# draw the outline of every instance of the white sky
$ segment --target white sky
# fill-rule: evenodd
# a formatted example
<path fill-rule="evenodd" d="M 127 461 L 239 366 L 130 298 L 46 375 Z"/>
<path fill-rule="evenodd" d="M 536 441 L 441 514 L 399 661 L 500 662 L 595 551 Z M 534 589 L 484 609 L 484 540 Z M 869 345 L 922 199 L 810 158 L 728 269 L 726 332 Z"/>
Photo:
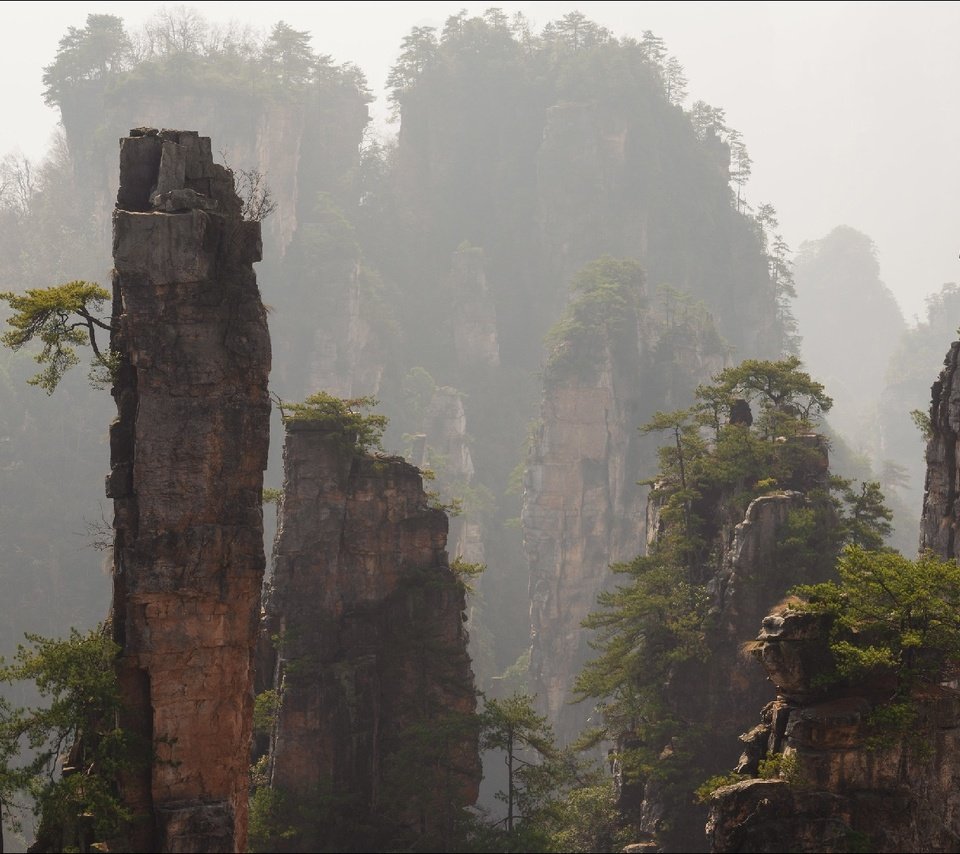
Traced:
<path fill-rule="evenodd" d="M 782 232 L 794 250 L 805 240 L 820 238 L 841 223 L 872 236 L 878 247 L 882 276 L 900 303 L 908 320 L 924 313 L 923 298 L 948 281 L 960 281 L 960 227 L 954 209 L 960 198 L 960 128 L 955 97 L 960 77 L 960 4 L 940 2 L 597 2 L 462 3 L 456 2 L 192 2 L 211 21 L 241 20 L 265 28 L 279 20 L 312 32 L 314 48 L 339 62 L 354 61 L 364 70 L 375 93 L 379 94 L 402 39 L 413 26 L 437 25 L 463 7 L 474 15 L 495 4 L 509 14 L 521 10 L 538 26 L 576 9 L 619 35 L 640 36 L 646 28 L 661 36 L 686 69 L 691 101 L 701 98 L 726 110 L 728 124 L 742 133 L 754 163 L 747 196 L 751 203 L 772 202 L 779 212 Z M 88 12 L 105 12 L 123 17 L 134 30 L 164 4 L 152 2 L 0 2 L 0 109 L 0 155 L 15 149 L 39 158 L 59 117 L 42 103 L 40 76 L 68 25 L 82 27 Z M 382 96 L 373 111 L 383 120 Z"/>

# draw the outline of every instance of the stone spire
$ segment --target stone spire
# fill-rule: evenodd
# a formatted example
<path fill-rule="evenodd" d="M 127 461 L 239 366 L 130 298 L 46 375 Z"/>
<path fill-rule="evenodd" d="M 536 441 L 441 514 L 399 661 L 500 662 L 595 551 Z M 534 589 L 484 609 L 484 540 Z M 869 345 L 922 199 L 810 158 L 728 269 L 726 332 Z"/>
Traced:
<path fill-rule="evenodd" d="M 120 646 L 119 680 L 127 711 L 124 726 L 148 738 L 158 754 L 151 767 L 121 779 L 121 795 L 136 817 L 122 850 L 218 852 L 246 850 L 249 746 L 252 726 L 252 666 L 264 564 L 261 492 L 268 447 L 270 406 L 267 384 L 271 355 L 265 314 L 252 265 L 261 258 L 260 222 L 245 222 L 230 171 L 212 162 L 210 139 L 191 132 L 139 128 L 121 141 L 119 190 L 114 218 L 113 351 L 120 356 L 112 392 L 120 412 L 110 429 L 111 469 L 106 488 L 115 505 L 113 633 Z"/>

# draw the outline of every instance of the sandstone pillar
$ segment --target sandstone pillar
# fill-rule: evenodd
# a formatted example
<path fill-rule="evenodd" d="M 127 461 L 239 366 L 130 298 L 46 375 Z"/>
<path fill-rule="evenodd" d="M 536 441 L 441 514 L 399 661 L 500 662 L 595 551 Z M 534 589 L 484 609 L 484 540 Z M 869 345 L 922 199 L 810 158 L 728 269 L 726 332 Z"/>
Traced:
<path fill-rule="evenodd" d="M 249 747 L 252 724 L 252 666 L 264 565 L 261 493 L 269 436 L 270 338 L 252 264 L 260 259 L 260 223 L 244 221 L 230 172 L 212 161 L 210 140 L 194 132 L 138 129 L 121 141 L 120 183 L 114 220 L 113 347 L 120 359 L 112 392 L 120 412 L 110 431 L 111 470 L 106 489 L 115 506 L 113 633 L 122 650 L 118 672 L 129 718 L 123 723 L 150 739 L 158 754 L 151 766 L 122 780 L 122 796 L 136 816 L 125 851 L 243 851 L 246 845 Z"/>
<path fill-rule="evenodd" d="M 263 638 L 275 647 L 261 659 L 274 675 L 279 702 L 270 755 L 270 785 L 303 815 L 317 815 L 316 827 L 298 826 L 298 837 L 284 841 L 287 850 L 384 850 L 419 839 L 438 843 L 450 839 L 459 809 L 476 801 L 480 778 L 473 679 L 463 624 L 464 590 L 449 567 L 446 552 L 447 520 L 443 511 L 429 507 L 419 470 L 397 457 L 371 455 L 346 445 L 321 422 L 289 421 L 284 450 L 284 489 Z"/>

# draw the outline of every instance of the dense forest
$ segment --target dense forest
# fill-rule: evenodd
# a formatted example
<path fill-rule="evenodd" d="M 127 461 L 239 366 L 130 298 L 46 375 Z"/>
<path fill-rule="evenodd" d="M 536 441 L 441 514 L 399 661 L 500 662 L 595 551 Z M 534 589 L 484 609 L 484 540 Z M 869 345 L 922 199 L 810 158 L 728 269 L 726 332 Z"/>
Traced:
<path fill-rule="evenodd" d="M 133 300 L 120 286 L 131 256 L 117 223 L 172 201 L 127 204 L 116 144 L 192 147 L 192 140 L 146 129 L 176 128 L 210 138 L 217 169 L 187 160 L 173 193 L 195 193 L 229 169 L 238 199 L 219 186 L 191 216 L 259 224 L 263 259 L 255 269 L 272 342 L 270 447 L 264 492 L 264 626 L 255 652 L 248 850 L 618 850 L 633 842 L 661 851 L 710 851 L 704 828 L 717 790 L 755 778 L 797 781 L 796 759 L 771 738 L 759 762 L 742 760 L 738 738 L 782 692 L 742 652 L 784 601 L 832 628 L 818 698 L 870 696 L 869 737 L 899 738 L 927 713 L 918 696 L 955 672 L 959 648 L 949 619 L 892 634 L 849 613 L 866 582 L 894 564 L 905 600 L 943 581 L 942 601 L 956 602 L 955 566 L 916 556 L 932 425 L 929 392 L 955 334 L 956 285 L 930 299 L 927 318 L 910 328 L 881 276 L 872 239 L 845 225 L 792 251 L 781 236 L 775 205 L 750 196 L 751 155 L 721 108 L 690 97 L 682 63 L 653 32 L 620 37 L 575 12 L 536 28 L 521 15 L 454 13 L 441 28 L 414 27 L 403 41 L 387 82 L 396 135 L 373 131 L 364 71 L 315 52 L 309 34 L 280 21 L 267 33 L 215 25 L 185 7 L 163 10 L 138 32 L 113 15 L 93 14 L 64 35 L 44 71 L 45 102 L 61 114 L 61 132 L 41 162 L 9 154 L 0 164 L 0 301 L 10 329 L 0 350 L 0 520 L 5 584 L 0 629 L 0 811 L 9 847 L 30 840 L 35 802 L 42 851 L 124 837 L 132 772 L 102 721 L 122 717 L 122 685 L 81 683 L 110 670 L 118 651 L 99 627 L 118 604 L 118 532 L 138 530 L 104 497 L 103 478 L 117 501 L 115 401 L 123 424 L 124 388 L 145 395 L 144 360 L 118 330 Z M 338 557 L 309 571 L 336 573 L 343 590 L 297 582 L 308 543 Z M 90 751 L 88 788 L 60 770 L 71 743 Z M 315 763 L 332 762 L 329 779 L 314 780 L 288 745 L 312 742 Z M 369 610 L 355 577 L 378 573 L 384 600 Z M 861 850 L 862 815 L 832 850 Z M 231 246 L 224 276 L 257 257 Z M 314 480 L 339 497 L 332 511 L 311 491 Z M 326 732 L 302 730 L 308 719 L 325 720 Z M 175 310 L 152 322 L 174 329 Z M 61 714 L 43 716 L 38 695 Z"/>

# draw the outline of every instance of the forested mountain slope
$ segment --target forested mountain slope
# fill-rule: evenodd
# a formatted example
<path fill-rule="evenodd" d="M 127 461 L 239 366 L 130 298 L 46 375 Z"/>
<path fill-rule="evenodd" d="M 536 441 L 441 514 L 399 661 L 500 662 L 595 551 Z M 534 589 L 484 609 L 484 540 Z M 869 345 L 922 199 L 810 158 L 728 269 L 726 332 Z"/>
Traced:
<path fill-rule="evenodd" d="M 683 69 L 654 34 L 619 38 L 574 12 L 537 31 L 492 9 L 482 16 L 453 15 L 440 32 L 415 27 L 403 44 L 388 83 L 400 128 L 396 141 L 381 141 L 367 131 L 369 94 L 361 70 L 315 55 L 308 35 L 280 23 L 262 40 L 242 27 L 216 28 L 190 10 L 166 10 L 141 32 L 128 32 L 119 18 L 95 14 L 65 35 L 45 74 L 47 101 L 61 110 L 65 137 L 42 169 L 8 159 L 4 172 L 15 179 L 4 197 L 0 286 L 12 290 L 82 277 L 103 282 L 107 274 L 116 139 L 138 124 L 190 127 L 215 138 L 255 216 L 264 216 L 265 259 L 258 272 L 275 343 L 273 389 L 288 401 L 325 388 L 348 396 L 375 394 L 392 421 L 386 442 L 435 470 L 440 501 L 460 505 L 488 568 L 478 587 L 470 625 L 478 674 L 486 685 L 529 648 L 528 569 L 518 522 L 525 437 L 541 396 L 537 373 L 551 357 L 544 336 L 563 316 L 577 272 L 606 255 L 637 263 L 644 272 L 647 302 L 668 284 L 682 304 L 698 305 L 717 336 L 711 351 L 730 359 L 775 356 L 792 345 L 785 249 L 770 205 L 749 209 L 744 192 L 751 165 L 742 138 L 725 123 L 723 111 L 698 101 L 687 109 Z M 98 556 L 80 558 L 50 549 L 76 514 L 99 520 L 100 478 L 107 466 L 103 427 L 111 417 L 109 401 L 73 376 L 52 401 L 29 395 L 14 377 L 1 391 L 22 407 L 22 417 L 4 416 L 9 460 L 2 468 L 4 494 L 24 496 L 14 512 L 4 504 L 11 576 L 27 598 L 74 596 L 59 622 L 74 622 L 71 612 L 94 619 L 106 609 L 106 582 L 97 576 Z M 64 467 L 51 466 L 52 481 L 83 482 L 83 498 L 55 488 L 36 493 L 30 462 L 42 438 L 31 425 L 63 422 Z M 631 391 L 646 412 L 681 404 L 703 377 L 694 372 L 675 389 L 639 376 Z M 627 491 L 654 471 L 650 453 L 619 474 Z M 461 400 L 463 416 L 437 418 L 439 400 Z M 278 442 L 273 442 L 270 482 L 280 485 Z M 591 561 L 603 568 L 612 555 L 591 552 Z M 25 626 L 11 618 L 12 644 Z M 22 376 L 23 358 L 9 361 Z"/>

